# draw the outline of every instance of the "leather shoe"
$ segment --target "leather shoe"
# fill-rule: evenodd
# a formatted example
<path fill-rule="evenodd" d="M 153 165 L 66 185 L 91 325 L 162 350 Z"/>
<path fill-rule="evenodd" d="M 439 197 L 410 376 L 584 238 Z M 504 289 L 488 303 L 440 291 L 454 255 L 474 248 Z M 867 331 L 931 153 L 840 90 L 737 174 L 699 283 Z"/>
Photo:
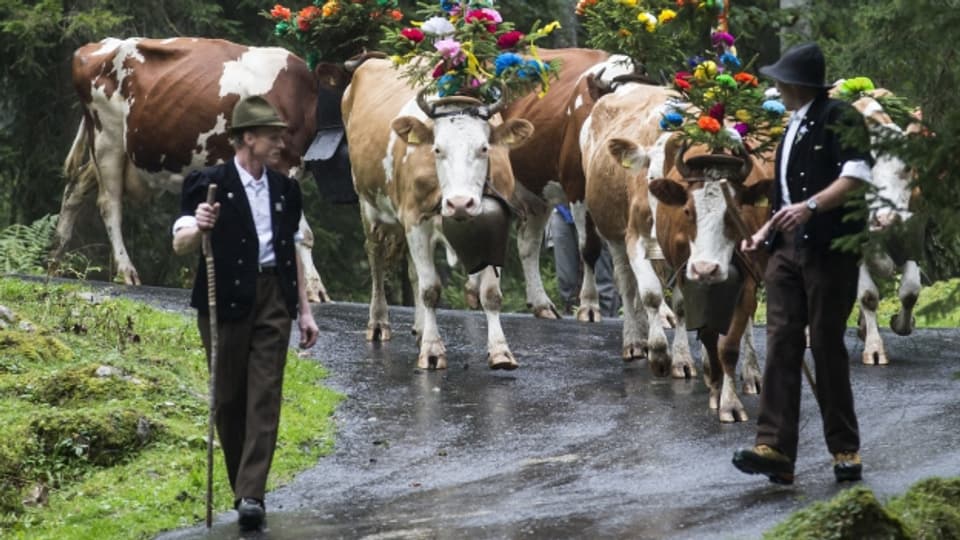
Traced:
<path fill-rule="evenodd" d="M 263 502 L 257 499 L 244 497 L 239 501 L 237 509 L 239 516 L 238 523 L 242 531 L 251 531 L 258 530 L 264 526 L 265 518 L 265 510 Z"/>
<path fill-rule="evenodd" d="M 835 477 L 837 482 L 856 481 L 862 480 L 862 462 L 858 452 L 838 452 L 833 455 L 833 468 Z"/>
<path fill-rule="evenodd" d="M 741 471 L 750 474 L 765 474 L 771 482 L 790 486 L 794 481 L 794 464 L 788 457 L 779 451 L 767 445 L 757 445 L 751 449 L 739 449 L 734 453 L 732 461 L 734 466 Z"/>

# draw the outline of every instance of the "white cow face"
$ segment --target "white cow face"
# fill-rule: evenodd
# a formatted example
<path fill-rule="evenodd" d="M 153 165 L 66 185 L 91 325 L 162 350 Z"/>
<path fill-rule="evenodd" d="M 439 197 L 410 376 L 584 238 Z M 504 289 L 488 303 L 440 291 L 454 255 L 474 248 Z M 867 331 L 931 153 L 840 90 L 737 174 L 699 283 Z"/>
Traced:
<path fill-rule="evenodd" d="M 481 211 L 481 199 L 489 171 L 491 146 L 502 145 L 511 148 L 524 142 L 533 132 L 533 126 L 527 120 L 513 119 L 496 126 L 479 117 L 463 114 L 437 117 L 431 130 L 415 117 L 398 117 L 393 124 L 394 130 L 411 145 L 431 145 L 435 160 L 437 177 L 441 193 L 441 216 L 462 220 L 476 217 Z"/>
<path fill-rule="evenodd" d="M 691 181 L 684 184 L 663 178 L 650 181 L 649 192 L 663 204 L 683 208 L 686 222 L 683 227 L 689 240 L 689 256 L 686 272 L 687 280 L 704 283 L 716 283 L 728 279 L 730 263 L 739 238 L 732 220 L 726 215 L 730 210 L 722 190 L 735 188 L 717 181 Z M 771 183 L 768 179 L 752 185 L 738 188 L 731 198 L 751 206 L 767 196 Z M 731 211 L 739 212 L 738 208 Z"/>

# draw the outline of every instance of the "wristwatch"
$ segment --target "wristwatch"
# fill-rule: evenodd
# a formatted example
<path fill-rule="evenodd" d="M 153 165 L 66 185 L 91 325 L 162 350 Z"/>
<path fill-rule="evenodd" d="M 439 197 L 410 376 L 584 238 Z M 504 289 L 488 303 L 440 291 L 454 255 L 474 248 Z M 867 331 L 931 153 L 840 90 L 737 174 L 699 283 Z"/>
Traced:
<path fill-rule="evenodd" d="M 811 212 L 812 213 L 816 213 L 818 208 L 818 205 L 815 199 L 811 197 L 806 200 L 806 206 Z"/>

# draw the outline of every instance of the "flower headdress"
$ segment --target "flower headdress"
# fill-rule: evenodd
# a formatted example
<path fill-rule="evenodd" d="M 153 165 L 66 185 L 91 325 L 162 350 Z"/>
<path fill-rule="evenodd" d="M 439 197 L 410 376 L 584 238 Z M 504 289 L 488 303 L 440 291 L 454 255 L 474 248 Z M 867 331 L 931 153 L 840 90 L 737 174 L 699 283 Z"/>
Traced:
<path fill-rule="evenodd" d="M 411 85 L 439 96 L 467 95 L 484 101 L 497 100 L 504 89 L 510 98 L 517 98 L 537 88 L 541 94 L 548 90 L 551 78 L 556 78 L 559 65 L 540 60 L 534 43 L 559 27 L 559 23 L 553 22 L 525 33 L 515 29 L 513 24 L 504 20 L 492 0 L 442 0 L 433 4 L 421 4 L 420 15 L 425 19 L 398 30 L 387 30 L 382 44 L 393 53 L 391 58 Z"/>
<path fill-rule="evenodd" d="M 723 4 L 721 0 L 700 1 L 680 0 L 580 0 L 576 6 L 576 14 L 581 17 L 587 36 L 587 42 L 591 47 L 625 55 L 633 59 L 636 68 L 644 74 L 656 78 L 669 71 L 684 58 L 683 50 L 688 50 L 701 39 L 718 17 L 722 16 Z"/>
<path fill-rule="evenodd" d="M 708 146 L 713 153 L 728 150 L 758 154 L 774 146 L 783 131 L 785 107 L 779 100 L 775 90 L 767 91 L 755 75 L 751 74 L 736 55 L 734 47 L 735 38 L 727 32 L 720 31 L 711 33 L 712 52 L 688 60 L 689 71 L 680 71 L 674 74 L 673 83 L 688 105 L 676 107 L 661 119 L 661 128 L 680 132 L 689 145 L 702 144 Z"/>
<path fill-rule="evenodd" d="M 377 43 L 382 35 L 384 25 L 398 25 L 404 14 L 398 9 L 396 0 L 317 0 L 296 12 L 278 3 L 270 11 L 261 13 L 275 22 L 274 33 L 284 45 L 306 59 L 312 69 L 318 61 L 333 62 L 342 62 L 364 51 L 370 43 Z"/>

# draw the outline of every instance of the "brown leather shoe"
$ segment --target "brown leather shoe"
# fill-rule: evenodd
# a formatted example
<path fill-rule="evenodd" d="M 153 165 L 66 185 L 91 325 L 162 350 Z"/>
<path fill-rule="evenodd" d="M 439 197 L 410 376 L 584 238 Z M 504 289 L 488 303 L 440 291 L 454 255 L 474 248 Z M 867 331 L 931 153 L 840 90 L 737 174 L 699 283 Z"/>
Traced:
<path fill-rule="evenodd" d="M 833 455 L 833 468 L 835 476 L 837 482 L 856 481 L 862 480 L 862 463 L 861 458 L 858 452 L 838 452 Z"/>
<path fill-rule="evenodd" d="M 750 474 L 765 474 L 771 482 L 786 485 L 792 484 L 794 480 L 794 464 L 788 457 L 781 452 L 767 445 L 757 445 L 751 449 L 738 449 L 733 456 L 733 465 L 741 471 Z"/>

